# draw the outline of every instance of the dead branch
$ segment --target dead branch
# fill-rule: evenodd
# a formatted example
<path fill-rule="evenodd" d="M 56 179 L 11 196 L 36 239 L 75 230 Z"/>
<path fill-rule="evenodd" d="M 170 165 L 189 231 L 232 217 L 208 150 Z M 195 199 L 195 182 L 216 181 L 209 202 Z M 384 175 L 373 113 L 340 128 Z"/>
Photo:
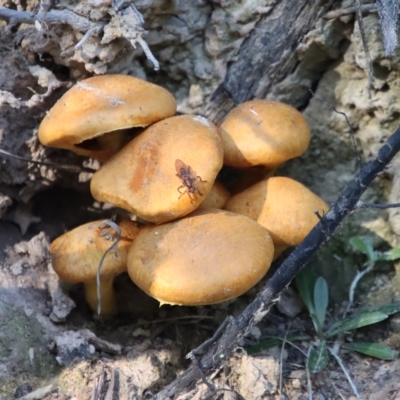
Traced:
<path fill-rule="evenodd" d="M 55 24 L 66 24 L 71 26 L 74 30 L 85 33 L 91 28 L 97 35 L 102 30 L 105 24 L 103 23 L 94 23 L 83 17 L 78 15 L 71 11 L 67 10 L 61 10 L 63 11 L 53 10 L 46 13 L 39 13 L 34 16 L 32 12 L 12 10 L 4 7 L 0 7 L 0 18 L 14 24 L 23 23 L 35 25 L 35 21 L 39 19 L 45 21 L 48 25 Z"/>
<path fill-rule="evenodd" d="M 252 326 L 262 320 L 276 301 L 283 289 L 287 287 L 295 276 L 301 270 L 320 247 L 330 239 L 336 229 L 346 217 L 356 209 L 361 196 L 378 174 L 382 172 L 393 158 L 400 150 L 400 125 L 379 151 L 377 157 L 361 168 L 358 174 L 342 193 L 327 213 L 320 221 L 301 244 L 292 252 L 273 276 L 266 284 L 253 302 L 237 317 L 228 317 L 226 325 L 215 341 L 209 342 L 208 350 L 203 346 L 203 354 L 198 362 L 188 369 L 178 378 L 156 395 L 155 399 L 162 399 L 171 398 L 182 391 L 187 387 L 194 385 L 204 373 L 206 375 L 226 362 L 241 339 L 248 333 Z"/>
<path fill-rule="evenodd" d="M 32 12 L 12 10 L 4 7 L 0 7 L 0 20 L 6 20 L 13 24 L 23 23 L 30 24 L 48 29 L 50 25 L 59 24 L 67 24 L 77 31 L 85 34 L 75 46 L 75 50 L 81 48 L 88 38 L 94 35 L 99 35 L 103 30 L 106 24 L 105 22 L 93 22 L 68 10 L 61 10 L 63 11 L 54 10 L 47 12 L 32 13 Z M 157 72 L 160 68 L 159 63 L 152 53 L 148 45 L 142 36 L 147 33 L 142 27 L 144 20 L 140 13 L 133 5 L 129 4 L 127 8 L 121 12 L 117 12 L 121 25 L 122 36 L 126 38 L 135 49 L 137 43 L 141 46 L 145 55 L 153 65 Z"/>
<path fill-rule="evenodd" d="M 356 17 L 360 32 L 361 39 L 366 59 L 366 65 L 365 65 L 368 75 L 368 90 L 369 98 L 371 98 L 371 90 L 373 87 L 375 79 L 373 73 L 371 58 L 369 50 L 368 43 L 366 39 L 365 31 L 362 14 L 361 7 L 361 0 L 355 0 L 356 4 Z"/>
<path fill-rule="evenodd" d="M 327 13 L 323 18 L 328 20 L 338 18 L 343 16 L 352 14 L 356 13 L 357 9 L 357 7 L 352 6 L 354 7 L 351 7 L 340 9 L 333 10 Z M 375 13 L 377 12 L 377 8 L 375 4 L 368 4 L 364 5 L 361 5 L 360 9 L 362 13 Z"/>
<path fill-rule="evenodd" d="M 333 1 L 314 1 L 299 0 L 295 1 L 279 1 L 268 14 L 262 17 L 246 40 L 242 44 L 236 58 L 229 65 L 224 80 L 214 92 L 211 99 L 204 109 L 204 115 L 218 123 L 236 105 L 254 98 L 266 98 L 276 84 L 292 73 L 298 63 L 296 52 L 288 49 L 296 49 L 306 34 L 315 27 L 316 22 L 327 12 L 332 5 Z M 319 78 L 318 74 L 315 74 L 315 83 Z M 303 104 L 291 104 L 298 107 Z"/>

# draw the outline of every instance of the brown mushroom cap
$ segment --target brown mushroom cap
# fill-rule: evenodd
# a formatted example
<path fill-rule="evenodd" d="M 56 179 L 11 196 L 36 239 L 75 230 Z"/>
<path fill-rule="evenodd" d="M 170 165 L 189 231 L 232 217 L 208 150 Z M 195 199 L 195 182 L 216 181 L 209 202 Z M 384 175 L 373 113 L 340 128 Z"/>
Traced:
<path fill-rule="evenodd" d="M 119 150 L 126 142 L 124 130 L 135 127 L 145 127 L 160 120 L 174 115 L 176 111 L 176 102 L 172 95 L 166 90 L 156 85 L 130 76 L 120 75 L 100 75 L 79 82 L 63 95 L 52 108 L 43 120 L 39 128 L 39 139 L 43 145 L 71 150 L 81 155 L 97 158 L 103 161 L 109 158 Z M 97 138 L 98 142 L 85 142 Z M 108 139 L 107 135 L 111 135 Z"/>
<path fill-rule="evenodd" d="M 253 100 L 244 103 L 232 109 L 220 126 L 221 133 L 224 144 L 224 164 L 235 167 L 248 167 L 258 165 L 263 165 L 272 169 L 292 158 L 300 156 L 308 147 L 310 139 L 310 131 L 307 123 L 301 113 L 292 107 L 282 103 L 265 100 Z"/>
<path fill-rule="evenodd" d="M 53 241 L 50 247 L 53 268 L 59 277 L 67 282 L 76 283 L 84 282 L 85 286 L 85 296 L 92 310 L 96 310 L 97 306 L 96 277 L 100 261 L 106 251 L 115 242 L 114 229 L 104 225 L 104 220 L 87 223 L 64 234 Z M 125 220 L 118 223 L 121 231 L 121 239 L 115 249 L 106 255 L 101 270 L 102 315 L 109 314 L 115 312 L 114 295 L 112 289 L 112 281 L 115 276 L 126 271 L 128 248 L 140 230 L 133 221 Z"/>
<path fill-rule="evenodd" d="M 173 220 L 189 213 L 197 208 L 211 189 L 218 172 L 222 168 L 223 154 L 222 143 L 218 128 L 211 122 L 202 116 L 184 115 L 165 119 L 151 126 L 130 142 L 116 155 L 101 167 L 94 175 L 91 182 L 91 190 L 93 197 L 99 201 L 108 202 L 131 212 L 135 214 L 144 220 L 158 224 Z M 190 193 L 182 178 L 178 177 L 177 161 L 181 160 L 178 166 L 185 165 L 193 180 L 194 191 Z"/>
<path fill-rule="evenodd" d="M 267 230 L 247 217 L 220 210 L 206 209 L 199 209 L 184 218 L 163 225 L 144 227 L 138 235 L 128 253 L 128 273 L 135 284 L 150 296 L 158 300 L 161 304 L 188 305 L 194 306 L 219 303 L 241 295 L 256 284 L 266 273 L 270 266 L 273 254 L 273 245 Z"/>
<path fill-rule="evenodd" d="M 306 187 L 292 179 L 285 177 L 272 177 L 254 185 L 246 190 L 230 198 L 225 205 L 226 210 L 247 216 L 255 220 L 269 231 L 275 246 L 284 248 L 285 247 L 298 245 L 318 222 L 318 218 L 314 211 L 318 211 L 321 215 L 329 209 L 328 205 L 320 198 Z"/>

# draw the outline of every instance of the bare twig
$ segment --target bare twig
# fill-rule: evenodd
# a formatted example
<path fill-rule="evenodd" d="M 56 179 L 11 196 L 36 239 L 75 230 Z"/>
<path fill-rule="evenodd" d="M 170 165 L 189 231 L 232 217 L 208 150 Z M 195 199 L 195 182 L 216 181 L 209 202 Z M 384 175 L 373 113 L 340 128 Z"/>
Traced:
<path fill-rule="evenodd" d="M 350 135 L 354 149 L 355 150 L 358 162 L 358 166 L 361 167 L 362 161 L 359 149 L 358 148 L 355 138 L 355 134 L 350 122 L 347 116 L 344 112 L 338 110 L 331 104 L 327 102 L 314 93 L 314 91 L 310 88 L 309 90 L 311 94 L 312 94 L 314 98 L 323 104 L 328 108 L 334 111 L 334 112 L 343 116 L 349 128 L 350 134 Z"/>
<path fill-rule="evenodd" d="M 351 378 L 349 373 L 345 367 L 341 359 L 338 354 L 339 348 L 340 347 L 336 345 L 332 348 L 328 347 L 328 349 L 333 357 L 334 357 L 341 368 L 347 379 L 352 389 L 355 396 L 359 399 L 361 398 L 358 392 L 356 387 Z"/>
<path fill-rule="evenodd" d="M 356 208 L 360 208 L 377 209 L 383 209 L 398 208 L 400 207 L 400 203 L 379 204 L 371 203 L 365 203 L 361 201 L 359 201 L 356 206 Z"/>
<path fill-rule="evenodd" d="M 136 43 L 140 45 L 147 58 L 153 65 L 155 71 L 159 71 L 160 67 L 159 63 L 152 53 L 148 45 L 142 36 L 148 32 L 143 27 L 144 19 L 142 14 L 137 9 L 131 0 L 112 0 L 113 7 L 118 16 L 121 27 L 121 33 L 131 44 L 136 49 Z"/>
<path fill-rule="evenodd" d="M 1 19 L 15 23 L 35 24 L 36 19 L 37 20 L 45 21 L 48 25 L 55 24 L 66 24 L 71 26 L 74 30 L 85 33 L 91 28 L 95 33 L 100 33 L 105 24 L 100 22 L 96 23 L 91 22 L 87 19 L 74 13 L 74 12 L 67 10 L 53 10 L 45 14 L 41 12 L 34 16 L 31 12 L 12 10 L 4 7 L 0 7 L 0 21 Z"/>
<path fill-rule="evenodd" d="M 86 33 L 85 33 L 81 39 L 74 47 L 75 50 L 79 50 L 83 45 L 95 32 L 94 28 L 89 28 Z"/>
<path fill-rule="evenodd" d="M 280 400 L 282 400 L 282 395 L 283 375 L 283 362 L 284 350 L 287 338 L 288 332 L 290 327 L 290 323 L 285 333 L 285 335 L 282 341 L 280 356 L 279 361 L 279 387 L 278 391 Z"/>
<path fill-rule="evenodd" d="M 130 42 L 135 49 L 135 42 L 137 42 L 142 48 L 148 60 L 153 63 L 154 69 L 156 71 L 160 70 L 160 65 L 158 61 L 154 56 L 151 51 L 149 47 L 140 34 L 136 39 L 130 40 Z"/>
<path fill-rule="evenodd" d="M 27 162 L 39 165 L 45 165 L 53 168 L 67 171 L 75 173 L 79 173 L 84 172 L 94 173 L 96 171 L 91 169 L 83 167 L 72 165 L 62 164 L 50 162 L 40 161 L 38 161 L 30 159 L 13 154 L 4 150 L 0 149 L 0 154 Z"/>
<path fill-rule="evenodd" d="M 180 321 L 193 321 L 193 323 L 198 323 L 198 320 L 215 320 L 215 317 L 208 316 L 194 315 L 192 316 L 189 315 L 185 316 L 175 317 L 160 319 L 145 321 L 134 324 L 133 325 L 134 328 L 138 327 L 143 326 L 162 323 L 166 323 Z"/>
<path fill-rule="evenodd" d="M 397 0 L 394 1 L 387 1 L 377 2 L 374 4 L 369 4 L 361 5 L 358 9 L 363 13 L 378 13 L 380 18 L 383 35 L 384 39 L 385 49 L 386 56 L 392 53 L 397 45 L 397 37 L 396 33 L 397 27 L 397 16 L 399 12 Z M 338 18 L 347 15 L 357 13 L 357 7 L 348 7 L 348 8 L 333 10 L 327 13 L 324 17 L 326 20 Z"/>
<path fill-rule="evenodd" d="M 356 13 L 357 9 L 357 7 L 352 6 L 354 7 L 351 7 L 340 9 L 333 10 L 325 14 L 324 19 L 328 19 L 326 20 L 338 18 L 343 16 Z M 377 8 L 375 4 L 368 4 L 364 5 L 361 5 L 361 11 L 362 13 L 366 13 L 377 12 Z"/>
<path fill-rule="evenodd" d="M 357 273 L 352 282 L 349 289 L 349 300 L 346 308 L 343 314 L 343 318 L 346 318 L 347 315 L 352 306 L 353 306 L 355 291 L 359 281 L 367 274 L 372 271 L 376 263 L 370 262 L 366 268 L 361 271 L 357 271 Z"/>
<path fill-rule="evenodd" d="M 92 395 L 91 400 L 100 400 L 100 395 L 104 385 L 105 373 L 105 372 L 103 369 L 100 374 L 97 378 L 96 380 L 96 384 L 93 387 Z"/>
<path fill-rule="evenodd" d="M 99 350 L 106 353 L 116 355 L 120 355 L 122 350 L 121 346 L 117 344 L 112 343 L 98 337 L 91 331 L 88 329 L 84 329 L 80 331 L 80 332 L 83 337 L 98 350 Z"/>
<path fill-rule="evenodd" d="M 0 18 L 11 23 L 21 23 L 34 24 L 40 27 L 48 27 L 53 24 L 65 24 L 69 25 L 76 31 L 84 33 L 83 37 L 75 46 L 75 50 L 79 50 L 91 36 L 100 34 L 105 26 L 105 22 L 93 22 L 68 10 L 54 10 L 47 12 L 41 12 L 34 14 L 30 12 L 13 10 L 4 7 L 0 7 Z M 156 72 L 160 69 L 159 63 L 152 53 L 147 43 L 141 36 L 147 33 L 142 27 L 144 20 L 142 14 L 130 2 L 125 9 L 126 3 L 115 8 L 121 22 L 123 35 L 131 44 L 135 49 L 136 43 L 141 46 L 146 56 L 153 65 Z"/>
<path fill-rule="evenodd" d="M 110 376 L 110 380 L 109 384 L 104 400 L 112 400 L 114 396 L 113 397 L 115 386 L 115 373 L 113 368 L 110 367 L 108 368 Z"/>
<path fill-rule="evenodd" d="M 359 26 L 362 43 L 364 49 L 366 61 L 366 65 L 365 66 L 367 70 L 368 76 L 368 89 L 369 97 L 371 97 L 371 90 L 373 86 L 375 79 L 373 74 L 372 65 L 371 59 L 369 51 L 368 43 L 366 39 L 365 32 L 361 8 L 361 0 L 356 0 L 356 12 L 357 22 Z"/>
<path fill-rule="evenodd" d="M 101 274 L 101 269 L 107 254 L 112 251 L 117 247 L 119 242 L 121 239 L 121 230 L 119 226 L 114 222 L 110 220 L 105 220 L 103 223 L 108 226 L 112 228 L 116 231 L 117 235 L 117 237 L 115 241 L 104 253 L 99 263 L 96 279 L 97 291 L 97 311 L 98 315 L 101 315 L 101 278 L 100 280 Z"/>

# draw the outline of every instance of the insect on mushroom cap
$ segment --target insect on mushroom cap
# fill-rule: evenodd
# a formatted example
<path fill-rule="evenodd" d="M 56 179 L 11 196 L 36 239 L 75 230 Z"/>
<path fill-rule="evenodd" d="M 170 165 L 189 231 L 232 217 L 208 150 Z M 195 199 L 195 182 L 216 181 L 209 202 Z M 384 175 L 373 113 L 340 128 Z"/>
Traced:
<path fill-rule="evenodd" d="M 91 182 L 91 190 L 93 197 L 99 201 L 105 201 L 134 213 L 144 220 L 158 224 L 164 223 L 178 218 L 189 213 L 198 207 L 211 189 L 223 162 L 223 150 L 219 130 L 212 122 L 202 117 L 190 115 L 184 115 L 166 119 L 148 127 L 145 131 L 130 142 L 116 155 L 101 167 L 94 175 Z"/>

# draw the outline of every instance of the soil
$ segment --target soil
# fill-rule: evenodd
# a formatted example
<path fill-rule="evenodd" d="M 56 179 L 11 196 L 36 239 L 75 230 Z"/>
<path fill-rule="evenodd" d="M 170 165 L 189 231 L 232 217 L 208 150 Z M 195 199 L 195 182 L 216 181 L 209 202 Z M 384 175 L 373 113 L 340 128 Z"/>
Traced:
<path fill-rule="evenodd" d="M 93 200 L 89 190 L 90 172 L 75 173 L 0 155 L 0 399 L 137 399 L 150 398 L 174 379 L 191 364 L 184 356 L 212 335 L 226 316 L 239 314 L 255 295 L 257 286 L 236 300 L 214 306 L 192 307 L 161 306 L 142 292 L 123 274 L 115 281 L 122 315 L 109 319 L 96 318 L 85 304 L 81 287 L 60 283 L 52 268 L 48 250 L 51 241 L 66 231 L 91 220 L 111 217 L 114 211 Z M 133 49 L 124 35 L 108 0 L 69 1 L 61 0 L 55 8 L 70 10 L 94 22 L 107 21 L 103 34 L 89 38 L 79 50 L 74 47 L 84 34 L 65 24 L 55 24 L 48 30 L 37 30 L 34 25 L 0 22 L 0 149 L 28 159 L 95 168 L 100 164 L 61 150 L 44 148 L 37 139 L 38 126 L 45 114 L 62 94 L 77 81 L 95 74 L 118 73 L 140 77 L 168 88 L 177 98 L 179 112 L 202 114 L 242 44 L 260 20 L 279 2 L 273 1 L 211 1 L 183 2 L 139 1 L 136 5 L 145 18 L 146 41 L 161 65 L 161 71 L 156 74 L 140 48 Z M 294 51 L 297 60 L 289 75 L 275 84 L 265 97 L 291 104 L 302 111 L 312 129 L 312 141 L 307 153 L 281 167 L 276 173 L 299 180 L 329 203 L 334 201 L 352 179 L 359 166 L 359 156 L 364 163 L 374 156 L 383 142 L 397 128 L 400 111 L 400 47 L 389 57 L 385 56 L 377 14 L 365 14 L 364 21 L 375 81 L 369 90 L 367 66 L 359 29 L 353 14 L 332 20 L 320 20 Z M 250 356 L 243 350 L 269 336 L 284 337 L 292 332 L 314 336 L 311 321 L 297 297 L 291 291 L 281 298 L 281 303 L 255 327 L 223 368 L 206 377 L 219 391 L 212 393 L 208 384 L 201 381 L 178 399 L 278 399 L 280 390 L 284 399 L 308 399 L 305 357 L 313 339 L 297 342 L 302 352 L 288 344 Z M 366 260 L 350 248 L 349 237 L 367 235 L 372 238 L 375 248 L 383 251 L 399 245 L 400 210 L 357 210 L 308 266 L 328 281 L 330 296 L 329 323 L 341 317 L 352 278 Z M 340 355 L 362 399 L 400 399 L 400 361 L 382 361 L 342 350 Z M 400 301 L 400 263 L 383 261 L 362 281 L 357 291 L 355 308 Z M 312 395 L 317 399 L 356 398 L 338 365 L 332 358 L 325 370 L 312 375 Z M 376 180 L 363 197 L 364 202 L 398 202 L 400 191 L 400 160 L 398 156 L 389 169 Z M 400 319 L 395 317 L 347 336 L 342 340 L 375 341 L 400 349 Z M 35 1 L 0 0 L 0 5 L 15 10 L 33 11 Z M 338 8 L 349 6 L 350 2 L 344 1 Z"/>

